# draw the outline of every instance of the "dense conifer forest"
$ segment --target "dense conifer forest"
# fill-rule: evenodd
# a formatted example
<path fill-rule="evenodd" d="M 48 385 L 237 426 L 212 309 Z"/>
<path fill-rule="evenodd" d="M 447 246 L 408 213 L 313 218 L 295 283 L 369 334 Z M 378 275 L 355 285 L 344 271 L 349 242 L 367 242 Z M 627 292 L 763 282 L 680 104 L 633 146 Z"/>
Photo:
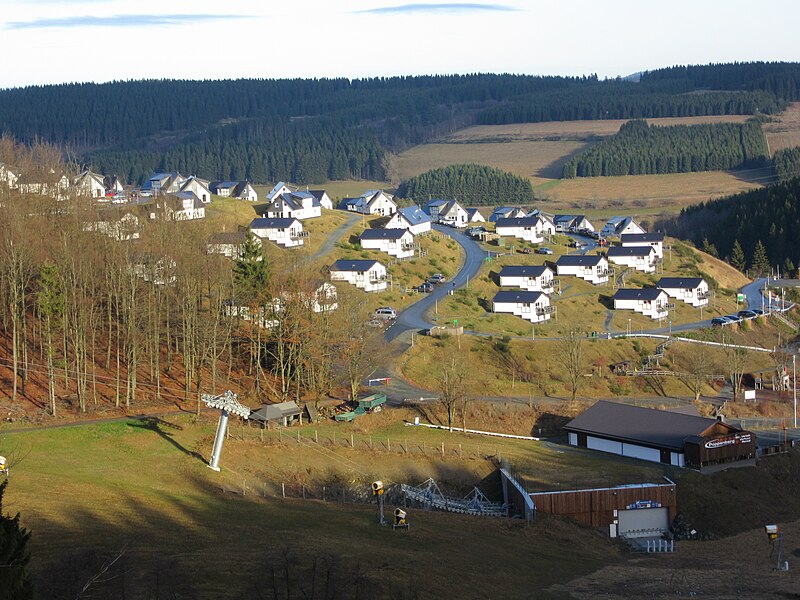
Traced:
<path fill-rule="evenodd" d="M 800 147 L 793 147 L 791 148 L 777 150 L 773 156 L 773 163 L 776 175 L 779 181 L 784 181 L 800 175 Z"/>
<path fill-rule="evenodd" d="M 610 136 L 589 149 L 573 157 L 563 167 L 563 178 L 674 173 L 721 170 L 763 166 L 769 163 L 769 155 L 765 137 L 759 124 L 755 122 L 740 124 L 725 123 L 690 125 L 679 125 L 664 127 L 649 125 L 645 120 L 634 120 L 623 125 L 617 134 Z"/>
<path fill-rule="evenodd" d="M 769 264 L 786 272 L 794 272 L 800 261 L 800 178 L 796 177 L 781 183 L 689 207 L 683 210 L 677 218 L 657 225 L 676 237 L 693 239 L 698 246 L 729 260 L 734 266 L 748 268 L 760 262 L 757 249 L 759 245 L 763 246 Z"/>
<path fill-rule="evenodd" d="M 421 204 L 432 198 L 455 199 L 467 204 L 477 202 L 497 205 L 506 204 L 525 204 L 531 202 L 534 198 L 530 180 L 494 168 L 472 164 L 460 164 L 428 171 L 418 176 L 411 178 L 400 185 L 397 195 L 402 198 L 409 198 Z"/>
<path fill-rule="evenodd" d="M 344 178 L 385 179 L 385 155 L 477 123 L 502 123 L 547 120 L 633 118 L 718 114 L 771 114 L 800 96 L 800 63 L 744 63 L 662 69 L 642 74 L 641 81 L 599 80 L 596 76 L 572 77 L 479 74 L 356 79 L 184 81 L 180 80 L 155 80 L 53 85 L 0 90 L 0 132 L 25 143 L 41 141 L 59 145 L 69 157 L 135 184 L 157 169 L 176 169 L 210 178 L 247 178 L 258 182 L 282 179 L 302 183 Z"/>

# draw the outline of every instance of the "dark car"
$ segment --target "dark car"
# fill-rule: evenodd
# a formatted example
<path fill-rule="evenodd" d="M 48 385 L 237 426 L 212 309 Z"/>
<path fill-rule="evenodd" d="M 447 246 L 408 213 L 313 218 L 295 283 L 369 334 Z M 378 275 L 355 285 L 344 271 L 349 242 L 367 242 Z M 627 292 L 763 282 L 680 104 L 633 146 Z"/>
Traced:
<path fill-rule="evenodd" d="M 533 251 L 532 250 L 530 247 L 524 247 L 519 250 L 520 253 L 529 254 Z"/>
<path fill-rule="evenodd" d="M 584 247 L 585 246 L 584 242 L 583 242 L 579 240 L 575 240 L 571 242 L 570 247 L 577 248 L 575 249 L 580 249 Z"/>
<path fill-rule="evenodd" d="M 765 311 L 755 308 L 753 309 L 748 309 L 752 312 L 755 313 L 755 314 L 757 317 L 762 316 L 765 314 Z"/>
<path fill-rule="evenodd" d="M 433 284 L 432 284 L 428 282 L 424 282 L 415 288 L 414 288 L 417 292 L 424 293 L 431 293 L 433 290 Z"/>
<path fill-rule="evenodd" d="M 737 313 L 737 315 L 742 318 L 746 320 L 750 320 L 758 317 L 759 316 L 755 311 L 751 310 L 742 310 Z"/>
<path fill-rule="evenodd" d="M 728 325 L 732 323 L 732 321 L 729 317 L 725 316 L 716 317 L 711 319 L 711 324 L 717 326 L 723 326 Z"/>
<path fill-rule="evenodd" d="M 740 316 L 736 314 L 731 314 L 729 315 L 725 315 L 731 322 L 732 323 L 739 323 L 743 321 L 744 319 Z"/>

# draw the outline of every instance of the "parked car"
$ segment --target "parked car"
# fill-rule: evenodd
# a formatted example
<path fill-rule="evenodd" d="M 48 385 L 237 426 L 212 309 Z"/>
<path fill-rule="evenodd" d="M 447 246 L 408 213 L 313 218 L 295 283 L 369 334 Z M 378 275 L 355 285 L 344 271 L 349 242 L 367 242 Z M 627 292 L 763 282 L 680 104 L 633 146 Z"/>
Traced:
<path fill-rule="evenodd" d="M 738 316 L 745 320 L 749 320 L 757 318 L 759 316 L 755 311 L 751 310 L 747 309 L 749 310 L 742 310 L 737 313 Z"/>
<path fill-rule="evenodd" d="M 553 250 L 551 248 L 547 247 L 539 247 L 536 249 L 536 253 L 546 255 L 551 255 L 553 254 Z"/>
<path fill-rule="evenodd" d="M 570 247 L 577 248 L 575 249 L 580 249 L 584 247 L 585 246 L 584 242 L 583 242 L 579 240 L 574 240 L 570 243 Z"/>
<path fill-rule="evenodd" d="M 432 284 L 439 284 L 443 283 L 447 280 L 446 279 L 442 274 L 438 273 L 432 275 L 428 277 L 427 282 L 431 283 Z"/>
<path fill-rule="evenodd" d="M 519 250 L 520 253 L 529 254 L 533 251 L 532 250 L 530 247 L 524 247 Z"/>
<path fill-rule="evenodd" d="M 427 282 L 423 282 L 423 283 L 419 285 L 414 288 L 417 292 L 424 293 L 431 293 L 433 290 L 433 286 L 431 283 Z"/>
<path fill-rule="evenodd" d="M 471 237 L 479 237 L 481 233 L 485 233 L 487 231 L 484 227 L 480 226 L 475 226 L 477 227 L 473 227 L 468 230 L 468 235 Z"/>
<path fill-rule="evenodd" d="M 374 314 L 375 318 L 386 320 L 392 320 L 397 318 L 397 311 L 390 307 L 381 307 L 376 310 Z"/>
<path fill-rule="evenodd" d="M 729 315 L 725 315 L 731 322 L 732 323 L 739 323 L 743 321 L 744 319 L 738 315 L 736 314 L 731 314 Z"/>
<path fill-rule="evenodd" d="M 607 245 L 607 240 L 604 238 L 598 237 L 597 240 L 598 245 L 602 247 Z"/>
<path fill-rule="evenodd" d="M 765 313 L 766 312 L 760 309 L 755 308 L 753 309 L 748 309 L 752 312 L 755 313 L 756 316 L 763 316 Z"/>
<path fill-rule="evenodd" d="M 711 324 L 715 326 L 723 326 L 731 324 L 733 322 L 726 316 L 721 316 L 719 317 L 715 317 L 711 319 Z"/>

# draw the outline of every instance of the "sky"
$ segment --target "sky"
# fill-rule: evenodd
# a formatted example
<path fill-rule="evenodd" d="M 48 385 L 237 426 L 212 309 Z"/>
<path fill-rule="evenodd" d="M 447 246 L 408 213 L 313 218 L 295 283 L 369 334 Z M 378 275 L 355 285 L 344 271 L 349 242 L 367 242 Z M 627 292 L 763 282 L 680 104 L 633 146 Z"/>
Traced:
<path fill-rule="evenodd" d="M 765 60 L 800 61 L 800 3 L 793 0 L 674 0 L 665 3 L 648 0 L 500 0 L 484 2 L 404 2 L 400 0 L 223 0 L 0 0 L 0 88 L 57 83 L 159 78 L 200 79 L 346 77 L 487 72 L 544 75 L 573 75 L 624 76 L 640 71 L 679 64 Z"/>

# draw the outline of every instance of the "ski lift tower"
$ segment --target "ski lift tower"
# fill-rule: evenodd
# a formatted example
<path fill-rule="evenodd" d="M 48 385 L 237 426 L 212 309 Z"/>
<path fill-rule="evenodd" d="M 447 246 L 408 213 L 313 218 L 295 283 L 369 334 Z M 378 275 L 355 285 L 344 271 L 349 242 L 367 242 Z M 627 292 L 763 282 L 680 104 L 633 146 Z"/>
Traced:
<path fill-rule="evenodd" d="M 228 390 L 224 394 L 218 395 L 203 394 L 201 398 L 209 407 L 219 409 L 221 413 L 217 429 L 211 459 L 207 467 L 218 472 L 221 470 L 218 465 L 221 451 L 227 428 L 228 418 L 231 413 L 248 420 L 250 409 L 239 403 L 237 395 Z"/>

